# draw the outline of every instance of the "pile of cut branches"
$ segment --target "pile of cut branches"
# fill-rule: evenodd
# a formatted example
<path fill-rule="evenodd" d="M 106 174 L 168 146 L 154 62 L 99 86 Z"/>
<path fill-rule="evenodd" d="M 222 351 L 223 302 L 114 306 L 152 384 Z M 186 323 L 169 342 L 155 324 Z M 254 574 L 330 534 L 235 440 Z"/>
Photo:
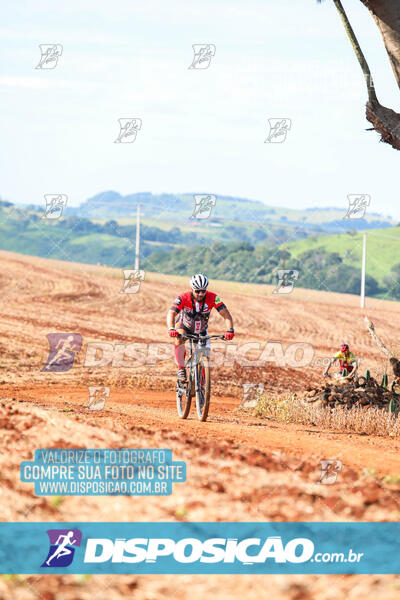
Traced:
<path fill-rule="evenodd" d="M 352 379 L 347 379 L 339 380 L 333 383 L 328 383 L 324 385 L 307 392 L 302 398 L 303 402 L 333 408 L 340 406 L 350 409 L 355 406 L 366 408 L 375 407 L 387 410 L 391 412 L 396 412 L 400 407 L 400 394 L 384 385 L 380 384 L 372 377 L 359 376 Z"/>

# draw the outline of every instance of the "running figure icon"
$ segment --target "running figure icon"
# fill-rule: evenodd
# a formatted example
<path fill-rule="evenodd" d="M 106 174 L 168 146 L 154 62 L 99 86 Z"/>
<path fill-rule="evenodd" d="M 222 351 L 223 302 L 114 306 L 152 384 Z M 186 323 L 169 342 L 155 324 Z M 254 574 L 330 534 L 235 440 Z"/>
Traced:
<path fill-rule="evenodd" d="M 71 529 L 57 529 L 47 530 L 47 534 L 49 538 L 50 545 L 47 556 L 41 566 L 43 568 L 56 568 L 69 566 L 73 561 L 76 549 L 81 545 L 82 537 L 82 532 L 78 529 Z"/>
<path fill-rule="evenodd" d="M 42 371 L 49 371 L 64 372 L 69 370 L 73 365 L 76 353 L 80 350 L 82 343 L 82 338 L 80 334 L 72 333 L 53 333 L 46 336 L 48 340 L 50 347 L 49 355 L 45 366 L 43 367 Z"/>
<path fill-rule="evenodd" d="M 71 530 L 65 535 L 60 535 L 57 540 L 56 543 L 58 546 L 53 554 L 46 562 L 47 565 L 50 566 L 50 562 L 57 557 L 61 558 L 63 556 L 67 555 L 72 554 L 71 549 L 67 547 L 68 543 L 72 545 L 77 543 L 77 539 L 73 539 L 74 532 Z M 64 540 L 61 543 L 60 540 Z"/>

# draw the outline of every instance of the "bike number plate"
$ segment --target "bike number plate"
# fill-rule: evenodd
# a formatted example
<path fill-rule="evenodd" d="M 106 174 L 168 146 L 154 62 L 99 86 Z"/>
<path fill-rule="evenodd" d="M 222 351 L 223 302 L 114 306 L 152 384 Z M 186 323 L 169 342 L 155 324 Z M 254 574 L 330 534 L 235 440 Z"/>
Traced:
<path fill-rule="evenodd" d="M 199 321 L 195 321 L 195 333 L 200 333 L 201 329 L 201 322 Z"/>

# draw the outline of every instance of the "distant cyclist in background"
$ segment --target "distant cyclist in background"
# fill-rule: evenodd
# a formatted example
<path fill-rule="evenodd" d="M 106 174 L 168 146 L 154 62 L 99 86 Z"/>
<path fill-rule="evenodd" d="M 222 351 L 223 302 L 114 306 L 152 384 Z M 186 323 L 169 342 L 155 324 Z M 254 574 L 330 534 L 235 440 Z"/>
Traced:
<path fill-rule="evenodd" d="M 341 344 L 340 349 L 330 361 L 323 375 L 330 377 L 328 372 L 332 364 L 337 360 L 339 361 L 340 374 L 343 375 L 345 369 L 348 377 L 354 377 L 358 367 L 358 364 L 355 356 L 350 350 L 348 344 Z"/>
<path fill-rule="evenodd" d="M 191 290 L 177 296 L 168 312 L 167 319 L 167 323 L 169 330 L 169 336 L 176 338 L 175 343 L 175 356 L 178 369 L 178 381 L 182 382 L 186 381 L 185 359 L 185 340 L 178 337 L 181 334 L 190 333 L 207 334 L 207 330 L 208 322 L 211 310 L 215 308 L 225 320 L 227 330 L 225 334 L 225 340 L 232 340 L 234 336 L 233 322 L 232 317 L 229 311 L 218 295 L 207 290 L 209 283 L 208 278 L 202 274 L 196 274 L 190 280 L 190 284 Z"/>

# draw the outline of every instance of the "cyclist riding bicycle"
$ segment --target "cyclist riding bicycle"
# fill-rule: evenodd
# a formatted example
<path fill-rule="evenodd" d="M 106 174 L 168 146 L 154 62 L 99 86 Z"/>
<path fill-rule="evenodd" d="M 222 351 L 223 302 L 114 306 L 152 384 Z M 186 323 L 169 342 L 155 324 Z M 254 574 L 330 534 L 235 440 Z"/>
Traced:
<path fill-rule="evenodd" d="M 341 344 L 340 349 L 330 361 L 323 375 L 330 377 L 328 372 L 332 364 L 337 360 L 339 361 L 339 366 L 340 370 L 339 374 L 343 375 L 345 369 L 347 373 L 347 377 L 353 377 L 357 371 L 358 365 L 355 355 L 350 351 L 348 344 Z"/>
<path fill-rule="evenodd" d="M 225 340 L 232 340 L 234 336 L 233 321 L 232 317 L 228 309 L 217 294 L 207 290 L 209 283 L 208 278 L 202 274 L 196 274 L 190 280 L 190 284 L 191 290 L 179 295 L 174 301 L 168 312 L 167 318 L 168 332 L 169 336 L 175 338 L 175 357 L 177 365 L 179 369 L 177 375 L 178 381 L 186 382 L 185 357 L 185 340 L 177 336 L 187 333 L 195 333 L 206 335 L 207 331 L 208 322 L 211 310 L 215 308 L 225 320 L 227 330 L 225 334 Z M 207 347 L 210 347 L 208 340 Z"/>

